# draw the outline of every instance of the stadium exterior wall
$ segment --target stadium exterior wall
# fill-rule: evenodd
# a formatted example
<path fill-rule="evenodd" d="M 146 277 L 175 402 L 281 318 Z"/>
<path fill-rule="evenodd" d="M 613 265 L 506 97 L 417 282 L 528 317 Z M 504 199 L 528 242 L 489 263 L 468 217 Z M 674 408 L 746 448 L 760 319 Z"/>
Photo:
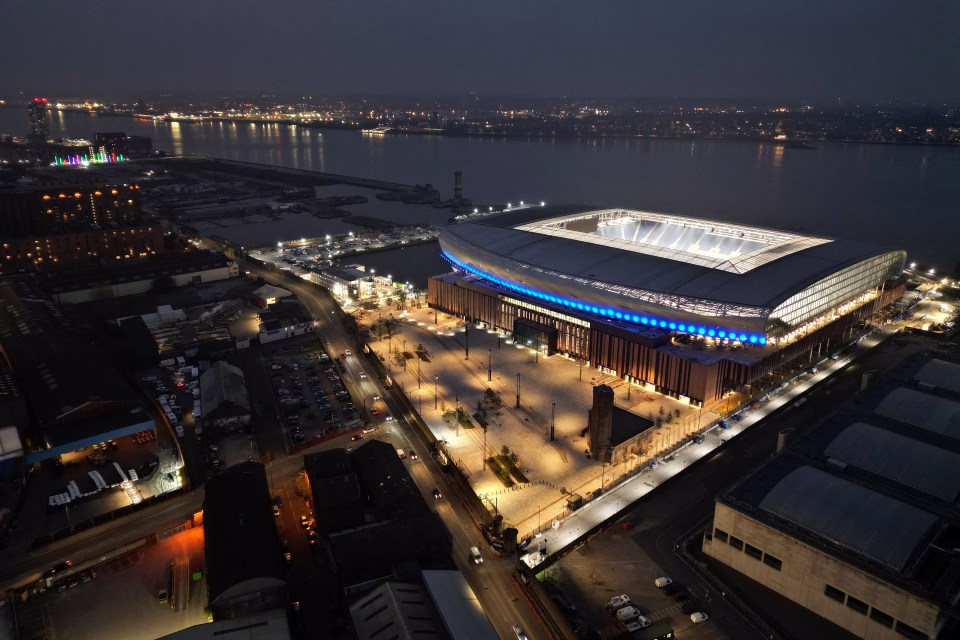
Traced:
<path fill-rule="evenodd" d="M 517 319 L 556 328 L 558 338 L 548 351 L 562 353 L 596 367 L 602 367 L 639 382 L 652 384 L 657 391 L 675 397 L 687 397 L 696 402 L 711 403 L 721 398 L 726 391 L 761 383 L 774 370 L 802 357 L 806 362 L 825 356 L 851 338 L 856 327 L 867 320 L 877 311 L 900 297 L 906 288 L 904 283 L 889 287 L 873 300 L 779 349 L 769 346 L 747 348 L 762 349 L 765 355 L 748 359 L 720 354 L 711 358 L 703 358 L 704 352 L 671 344 L 670 331 L 628 325 L 621 322 L 580 317 L 540 301 L 527 300 L 511 291 L 505 291 L 476 277 L 450 274 L 431 278 L 428 284 L 428 305 L 441 311 L 476 322 L 482 322 L 506 331 L 514 331 Z"/>

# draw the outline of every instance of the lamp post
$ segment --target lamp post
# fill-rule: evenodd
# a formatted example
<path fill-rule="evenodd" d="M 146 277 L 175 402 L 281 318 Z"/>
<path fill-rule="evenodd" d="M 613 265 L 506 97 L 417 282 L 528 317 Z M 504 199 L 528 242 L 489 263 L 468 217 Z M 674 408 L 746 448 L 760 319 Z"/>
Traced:
<path fill-rule="evenodd" d="M 488 381 L 492 381 L 492 349 L 488 349 Z"/>
<path fill-rule="evenodd" d="M 404 338 L 402 341 L 402 353 L 401 353 L 403 361 L 403 366 L 405 372 L 407 368 L 407 363 L 405 355 L 406 351 L 405 350 L 406 341 Z"/>
<path fill-rule="evenodd" d="M 541 508 L 539 504 L 538 506 L 538 521 L 537 532 L 538 536 L 540 534 L 541 524 Z"/>
<path fill-rule="evenodd" d="M 438 409 L 438 376 L 435 376 L 435 410 Z"/>
<path fill-rule="evenodd" d="M 517 373 L 517 377 L 516 398 L 516 408 L 519 409 L 520 407 L 520 373 Z"/>
<path fill-rule="evenodd" d="M 555 412 L 556 402 L 552 402 L 551 424 L 550 427 L 550 441 L 555 441 Z"/>
<path fill-rule="evenodd" d="M 582 381 L 582 376 L 583 360 L 582 358 L 578 358 L 579 368 L 579 380 Z"/>
<path fill-rule="evenodd" d="M 465 321 L 465 360 L 469 360 L 469 331 L 470 321 L 468 317 Z"/>
<path fill-rule="evenodd" d="M 420 358 L 418 353 L 417 364 L 417 375 L 418 391 L 421 387 L 421 379 Z"/>

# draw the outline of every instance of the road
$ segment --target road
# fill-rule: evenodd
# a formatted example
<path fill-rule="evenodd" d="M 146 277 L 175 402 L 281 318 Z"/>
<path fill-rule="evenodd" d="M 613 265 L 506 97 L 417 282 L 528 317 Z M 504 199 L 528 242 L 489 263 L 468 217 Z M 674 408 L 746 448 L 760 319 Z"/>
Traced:
<path fill-rule="evenodd" d="M 436 503 L 437 510 L 453 538 L 453 559 L 475 592 L 492 624 L 502 638 L 513 638 L 512 624 L 520 624 L 532 640 L 545 639 L 551 637 L 520 593 L 513 579 L 514 566 L 512 558 L 501 559 L 485 553 L 485 563 L 477 566 L 467 560 L 470 546 L 486 549 L 486 543 L 464 507 L 444 482 L 444 476 L 416 428 L 396 409 L 381 381 L 374 375 L 360 375 L 363 370 L 361 361 L 355 354 L 344 358 L 346 370 L 341 376 L 356 405 L 365 407 L 366 417 L 379 428 L 367 436 L 387 441 L 406 451 L 416 450 L 419 459 L 415 461 L 408 458 L 406 462 L 411 475 L 427 501 Z M 316 320 L 315 333 L 321 336 L 331 357 L 357 349 L 342 325 L 343 314 L 336 302 L 324 291 L 309 283 L 292 281 L 278 273 L 247 262 L 242 268 L 265 281 L 293 292 Z M 276 471 L 277 467 L 285 468 L 294 459 L 297 470 L 302 467 L 302 457 L 293 456 L 273 463 L 275 477 L 286 476 L 284 472 Z M 432 496 L 433 488 L 439 488 L 443 496 L 439 501 Z M 378 416 L 370 416 L 370 409 L 375 406 L 381 411 Z M 384 403 L 388 405 L 390 411 L 382 411 Z M 328 446 L 349 446 L 348 442 Z M 374 396 L 380 396 L 383 400 L 373 401 Z M 387 421 L 388 416 L 396 419 Z"/>

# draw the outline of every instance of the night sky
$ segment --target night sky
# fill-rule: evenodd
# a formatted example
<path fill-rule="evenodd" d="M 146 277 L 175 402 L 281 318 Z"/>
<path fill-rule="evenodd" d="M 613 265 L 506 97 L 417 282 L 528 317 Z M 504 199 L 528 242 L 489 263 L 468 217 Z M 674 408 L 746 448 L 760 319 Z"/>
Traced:
<path fill-rule="evenodd" d="M 402 2 L 377 0 L 43 0 L 3 0 L 0 4 L 0 94 L 130 97 L 129 93 L 257 91 L 320 96 L 353 93 L 431 96 L 449 95 L 642 96 L 805 100 L 822 104 L 890 99 L 931 102 L 960 100 L 960 4 L 953 0 L 896 1 L 890 0 L 717 1 L 713 0 L 482 0 L 407 0 Z"/>

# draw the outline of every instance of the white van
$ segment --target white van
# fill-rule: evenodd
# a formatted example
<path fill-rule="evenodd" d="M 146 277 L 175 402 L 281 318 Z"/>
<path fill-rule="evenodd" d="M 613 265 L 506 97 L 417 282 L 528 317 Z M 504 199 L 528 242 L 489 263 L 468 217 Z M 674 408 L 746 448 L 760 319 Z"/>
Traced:
<path fill-rule="evenodd" d="M 476 546 L 472 546 L 469 551 L 469 555 L 471 560 L 474 564 L 483 564 L 483 558 L 479 550 Z"/>
<path fill-rule="evenodd" d="M 406 459 L 406 454 L 404 450 L 399 448 L 396 450 L 398 457 L 402 459 Z"/>
<path fill-rule="evenodd" d="M 655 586 L 660 589 L 662 589 L 668 586 L 673 583 L 672 579 L 668 577 L 664 576 L 665 577 L 660 577 L 655 580 Z"/>

